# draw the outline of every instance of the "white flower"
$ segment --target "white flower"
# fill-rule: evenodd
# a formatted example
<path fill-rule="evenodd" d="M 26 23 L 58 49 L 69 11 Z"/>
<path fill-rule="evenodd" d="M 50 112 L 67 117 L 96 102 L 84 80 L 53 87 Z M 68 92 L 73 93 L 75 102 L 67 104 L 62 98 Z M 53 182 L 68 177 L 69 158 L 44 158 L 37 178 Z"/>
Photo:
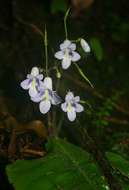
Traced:
<path fill-rule="evenodd" d="M 40 102 L 39 104 L 39 108 L 41 113 L 45 114 L 50 110 L 51 106 L 51 104 L 56 105 L 60 103 L 61 102 L 61 98 L 58 96 L 56 92 L 52 90 L 52 79 L 50 77 L 46 77 L 43 82 L 43 86 L 42 84 L 41 88 L 39 88 L 39 94 L 38 92 L 37 96 L 31 98 L 32 101 L 36 102 Z"/>
<path fill-rule="evenodd" d="M 75 120 L 76 118 L 76 112 L 80 112 L 84 111 L 84 107 L 83 106 L 79 104 L 80 98 L 79 96 L 74 97 L 73 93 L 71 92 L 69 92 L 66 94 L 65 101 L 62 105 L 61 103 L 61 109 L 65 112 L 67 112 L 67 116 L 68 118 L 71 122 Z"/>
<path fill-rule="evenodd" d="M 87 53 L 89 53 L 91 50 L 89 44 L 82 38 L 81 37 L 80 43 L 83 50 Z"/>
<path fill-rule="evenodd" d="M 55 57 L 60 60 L 62 60 L 62 68 L 64 69 L 68 69 L 71 64 L 71 62 L 75 62 L 79 60 L 80 59 L 80 55 L 75 51 L 76 49 L 76 44 L 75 44 L 68 40 L 66 40 L 61 44 L 60 45 L 60 51 L 59 51 L 55 53 Z"/>
<path fill-rule="evenodd" d="M 25 80 L 20 83 L 22 84 L 20 84 L 23 89 L 28 90 L 29 90 L 29 95 L 32 97 L 36 96 L 38 92 L 38 89 L 41 85 L 42 87 L 43 82 L 41 80 L 43 79 L 43 75 L 41 74 L 39 74 L 39 69 L 37 67 L 33 67 L 30 74 L 27 75 L 27 79 L 25 79 Z"/>

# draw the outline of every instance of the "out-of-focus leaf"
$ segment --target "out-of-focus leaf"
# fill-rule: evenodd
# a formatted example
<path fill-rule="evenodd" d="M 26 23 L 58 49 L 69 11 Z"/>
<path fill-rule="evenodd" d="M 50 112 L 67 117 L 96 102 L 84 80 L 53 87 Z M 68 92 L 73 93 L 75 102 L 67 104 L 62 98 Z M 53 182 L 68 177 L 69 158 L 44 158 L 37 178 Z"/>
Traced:
<path fill-rule="evenodd" d="M 103 48 L 99 39 L 95 38 L 91 38 L 90 42 L 91 48 L 97 60 L 100 61 L 103 59 Z"/>
<path fill-rule="evenodd" d="M 108 152 L 106 153 L 107 157 L 111 163 L 112 167 L 117 170 L 121 172 L 122 175 L 123 173 L 123 175 L 128 177 L 129 179 L 129 161 L 124 158 L 118 154 L 112 152 Z M 120 177 L 119 180 L 120 180 L 123 190 L 129 190 L 129 182 L 127 183 L 124 182 L 126 181 L 122 181 Z"/>
<path fill-rule="evenodd" d="M 66 0 L 52 0 L 51 8 L 51 12 L 54 13 L 61 11 L 62 12 L 66 12 L 67 8 L 67 5 Z"/>
<path fill-rule="evenodd" d="M 113 167 L 118 169 L 122 173 L 128 177 L 129 177 L 129 161 L 124 158 L 118 154 L 111 152 L 107 152 L 107 154 L 106 154 L 111 163 Z"/>
<path fill-rule="evenodd" d="M 57 138 L 52 140 L 48 145 L 50 153 L 45 157 L 40 159 L 34 160 L 19 160 L 12 164 L 7 167 L 7 173 L 10 181 L 14 186 L 16 190 L 28 190 L 29 187 L 32 190 L 59 190 L 57 189 L 66 190 L 85 190 L 83 189 L 90 190 L 97 190 L 95 189 L 103 190 L 107 190 L 107 185 L 97 166 L 93 163 L 89 154 L 81 149 L 63 140 Z"/>

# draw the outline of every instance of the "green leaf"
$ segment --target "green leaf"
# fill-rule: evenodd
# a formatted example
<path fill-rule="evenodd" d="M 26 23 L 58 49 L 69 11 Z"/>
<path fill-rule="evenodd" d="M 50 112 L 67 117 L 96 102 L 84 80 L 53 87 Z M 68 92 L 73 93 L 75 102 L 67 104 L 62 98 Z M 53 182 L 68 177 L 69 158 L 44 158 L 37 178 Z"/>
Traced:
<path fill-rule="evenodd" d="M 66 12 L 67 8 L 67 4 L 65 0 L 52 0 L 51 6 L 51 10 L 53 14 L 54 13 L 61 11 L 62 12 Z"/>
<path fill-rule="evenodd" d="M 106 155 L 109 160 L 110 161 L 113 168 L 116 169 L 116 173 L 117 175 L 118 171 L 120 171 L 122 175 L 127 177 L 128 179 L 128 183 L 126 178 L 126 184 L 125 181 L 122 180 L 121 175 L 119 176 L 119 180 L 121 183 L 123 190 L 129 190 L 129 160 L 127 160 L 118 154 L 111 152 L 107 152 Z"/>
<path fill-rule="evenodd" d="M 103 57 L 103 50 L 100 40 L 96 38 L 91 38 L 90 42 L 91 48 L 95 56 L 98 61 L 102 61 Z"/>
<path fill-rule="evenodd" d="M 111 152 L 107 152 L 106 154 L 111 163 L 113 167 L 118 169 L 122 174 L 127 176 L 128 178 L 129 176 L 129 161 L 124 158 L 118 154 Z"/>
<path fill-rule="evenodd" d="M 83 189 L 90 190 L 97 190 L 95 189 L 103 190 L 107 190 L 107 185 L 97 166 L 93 162 L 89 154 L 81 149 L 63 140 L 57 138 L 50 141 L 50 145 L 48 143 L 48 147 L 51 147 L 51 152 L 45 157 L 40 159 L 34 160 L 19 160 L 12 164 L 7 167 L 7 172 L 9 180 L 14 186 L 16 190 L 29 190 L 27 189 L 36 190 L 85 190 Z"/>

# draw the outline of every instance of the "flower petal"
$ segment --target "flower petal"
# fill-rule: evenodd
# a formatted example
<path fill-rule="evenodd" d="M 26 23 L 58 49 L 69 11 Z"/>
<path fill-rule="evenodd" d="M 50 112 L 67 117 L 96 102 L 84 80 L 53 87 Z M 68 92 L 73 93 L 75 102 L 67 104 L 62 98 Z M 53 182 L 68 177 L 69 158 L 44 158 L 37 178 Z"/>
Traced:
<path fill-rule="evenodd" d="M 81 58 L 79 54 L 77 52 L 73 51 L 72 50 L 72 55 L 71 59 L 73 62 L 77 61 Z"/>
<path fill-rule="evenodd" d="M 20 85 L 21 87 L 26 90 L 30 88 L 31 84 L 32 79 L 31 81 L 31 79 L 27 79 L 23 81 L 20 83 Z"/>
<path fill-rule="evenodd" d="M 52 90 L 52 79 L 49 77 L 45 77 L 44 81 L 43 82 L 46 88 Z"/>
<path fill-rule="evenodd" d="M 67 40 L 66 40 L 60 45 L 60 49 L 63 50 L 69 47 L 71 43 L 71 41 Z"/>
<path fill-rule="evenodd" d="M 61 105 L 61 109 L 65 112 L 67 112 L 67 103 L 66 102 L 62 104 Z"/>
<path fill-rule="evenodd" d="M 43 74 L 40 74 L 36 76 L 37 79 L 42 80 L 43 78 Z"/>
<path fill-rule="evenodd" d="M 40 89 L 44 89 L 45 87 L 43 81 L 39 80 L 37 77 L 33 80 L 35 81 L 35 85 L 38 91 L 40 91 Z"/>
<path fill-rule="evenodd" d="M 75 96 L 77 97 L 74 97 L 75 102 L 79 102 L 80 101 L 80 97 L 79 96 Z"/>
<path fill-rule="evenodd" d="M 29 88 L 29 94 L 31 97 L 35 97 L 37 94 L 38 93 L 36 87 L 32 86 Z"/>
<path fill-rule="evenodd" d="M 64 57 L 62 61 L 62 68 L 64 69 L 68 69 L 71 64 L 71 58 L 67 56 L 68 57 Z"/>
<path fill-rule="evenodd" d="M 52 104 L 55 105 L 60 104 L 61 103 L 61 99 L 54 90 L 53 92 L 52 90 Z"/>
<path fill-rule="evenodd" d="M 76 113 L 74 109 L 72 109 L 72 110 L 67 112 L 68 119 L 72 122 L 76 119 Z"/>
<path fill-rule="evenodd" d="M 31 75 L 34 76 L 35 76 L 39 75 L 39 71 L 38 67 L 33 67 L 31 71 Z"/>
<path fill-rule="evenodd" d="M 77 103 L 76 104 L 76 112 L 80 112 L 84 111 L 84 107 L 81 105 Z"/>
<path fill-rule="evenodd" d="M 74 94 L 72 92 L 68 92 L 65 97 L 65 101 L 67 102 L 71 101 L 74 97 Z"/>
<path fill-rule="evenodd" d="M 39 105 L 40 112 L 44 114 L 45 114 L 50 110 L 51 104 L 49 100 L 43 100 L 45 101 L 41 101 Z"/>
<path fill-rule="evenodd" d="M 56 52 L 54 56 L 58 59 L 61 60 L 64 58 L 64 55 L 63 51 L 60 51 Z"/>
<path fill-rule="evenodd" d="M 81 39 L 80 42 L 82 49 L 86 52 L 90 52 L 90 47 L 88 43 L 83 39 Z"/>
<path fill-rule="evenodd" d="M 76 49 L 76 44 L 75 43 L 71 43 L 69 46 L 69 48 L 73 51 L 77 50 Z"/>
<path fill-rule="evenodd" d="M 43 98 L 43 94 L 44 96 L 43 92 L 41 95 L 40 93 L 38 94 L 37 95 L 33 97 L 31 95 L 31 100 L 34 102 L 40 102 Z"/>

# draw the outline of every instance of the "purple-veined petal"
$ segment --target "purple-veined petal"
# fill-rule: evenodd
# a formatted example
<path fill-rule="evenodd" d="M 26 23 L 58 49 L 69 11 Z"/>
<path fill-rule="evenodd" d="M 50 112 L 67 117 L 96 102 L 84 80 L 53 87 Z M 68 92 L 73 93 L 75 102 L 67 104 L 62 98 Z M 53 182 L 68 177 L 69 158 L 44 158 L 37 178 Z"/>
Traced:
<path fill-rule="evenodd" d="M 75 51 L 76 49 L 76 44 L 75 43 L 71 43 L 69 47 L 72 51 Z"/>
<path fill-rule="evenodd" d="M 71 63 L 71 58 L 68 56 L 67 56 L 63 58 L 62 63 L 62 68 L 64 69 L 68 69 L 70 67 Z"/>
<path fill-rule="evenodd" d="M 57 105 L 61 103 L 62 100 L 61 99 L 55 91 L 52 91 L 52 103 L 53 105 Z"/>
<path fill-rule="evenodd" d="M 45 87 L 43 81 L 39 80 L 37 77 L 33 80 L 35 80 L 35 85 L 38 91 L 43 88 L 44 90 Z"/>
<path fill-rule="evenodd" d="M 36 76 L 37 79 L 42 80 L 43 78 L 43 74 L 40 74 Z"/>
<path fill-rule="evenodd" d="M 45 77 L 44 81 L 43 82 L 46 88 L 47 88 L 51 90 L 52 90 L 52 79 L 49 77 Z"/>
<path fill-rule="evenodd" d="M 69 47 L 71 43 L 71 41 L 67 40 L 66 40 L 61 44 L 60 45 L 60 49 L 63 50 Z"/>
<path fill-rule="evenodd" d="M 77 97 L 74 97 L 75 102 L 79 102 L 80 101 L 80 97 L 79 96 L 75 96 Z"/>
<path fill-rule="evenodd" d="M 58 59 L 61 60 L 64 58 L 64 52 L 63 51 L 60 51 L 56 52 L 54 56 Z"/>
<path fill-rule="evenodd" d="M 72 101 L 73 97 L 74 99 L 74 94 L 72 92 L 68 92 L 65 97 L 65 101 L 68 102 Z"/>
<path fill-rule="evenodd" d="M 38 67 L 33 67 L 31 71 L 31 75 L 35 77 L 38 75 L 39 75 L 39 71 Z"/>
<path fill-rule="evenodd" d="M 29 89 L 29 94 L 31 97 L 35 97 L 37 94 L 38 93 L 36 87 L 31 85 L 31 87 Z"/>
<path fill-rule="evenodd" d="M 39 83 L 39 88 L 43 88 L 44 90 L 45 87 L 43 81 L 40 80 Z"/>
<path fill-rule="evenodd" d="M 88 43 L 83 39 L 81 39 L 80 42 L 82 49 L 86 52 L 90 52 L 90 47 Z"/>
<path fill-rule="evenodd" d="M 43 100 L 45 101 L 41 101 L 39 105 L 40 112 L 44 114 L 45 114 L 50 110 L 51 104 L 49 100 Z"/>
<path fill-rule="evenodd" d="M 31 79 L 27 79 L 23 81 L 20 83 L 20 85 L 21 87 L 26 90 L 30 88 L 32 80 Z"/>
<path fill-rule="evenodd" d="M 77 103 L 76 104 L 76 112 L 80 112 L 84 111 L 84 107 L 81 105 Z"/>
<path fill-rule="evenodd" d="M 61 105 L 61 109 L 65 112 L 67 112 L 67 103 L 66 102 L 62 104 Z"/>
<path fill-rule="evenodd" d="M 80 56 L 77 52 L 73 51 L 72 50 L 72 55 L 71 60 L 74 62 L 80 60 L 81 57 Z"/>
<path fill-rule="evenodd" d="M 43 99 L 43 95 L 45 94 L 38 93 L 36 96 L 32 97 L 31 98 L 32 101 L 35 102 L 39 102 Z"/>
<path fill-rule="evenodd" d="M 43 82 L 41 81 L 39 81 L 37 87 L 38 92 L 46 91 L 45 90 L 46 88 Z M 36 84 L 37 84 L 37 83 L 36 82 Z"/>
<path fill-rule="evenodd" d="M 69 110 L 67 113 L 68 118 L 72 123 L 76 118 L 76 112 L 74 108 L 72 108 L 70 112 Z"/>

